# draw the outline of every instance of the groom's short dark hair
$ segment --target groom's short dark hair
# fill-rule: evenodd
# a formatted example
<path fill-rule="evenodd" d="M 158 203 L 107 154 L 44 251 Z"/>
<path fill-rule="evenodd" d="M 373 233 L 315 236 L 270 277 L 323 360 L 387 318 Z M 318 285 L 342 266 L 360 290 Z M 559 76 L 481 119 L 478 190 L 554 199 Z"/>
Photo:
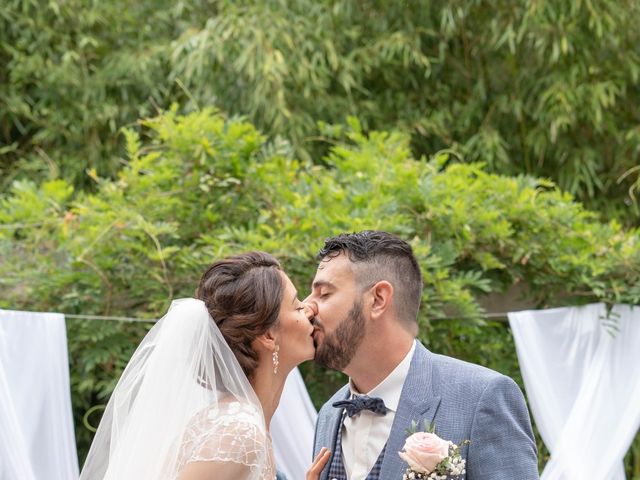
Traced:
<path fill-rule="evenodd" d="M 416 324 L 421 299 L 423 282 L 420 268 L 411 246 L 407 242 L 396 236 L 387 232 L 366 230 L 357 233 L 343 234 L 333 237 L 327 238 L 323 247 L 317 255 L 318 259 L 332 258 L 342 253 L 346 254 L 350 261 L 355 264 L 356 280 L 361 287 L 365 288 L 383 280 L 389 281 L 394 287 L 394 301 L 396 315 L 404 322 Z"/>

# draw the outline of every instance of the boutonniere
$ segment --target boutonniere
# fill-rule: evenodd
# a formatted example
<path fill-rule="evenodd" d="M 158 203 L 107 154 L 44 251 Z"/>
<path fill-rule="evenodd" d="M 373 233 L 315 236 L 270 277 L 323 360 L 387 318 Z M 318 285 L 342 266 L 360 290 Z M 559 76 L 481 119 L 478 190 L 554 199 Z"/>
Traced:
<path fill-rule="evenodd" d="M 403 480 L 459 480 L 465 473 L 466 460 L 460 455 L 460 446 L 453 444 L 453 442 L 444 440 L 435 434 L 435 426 L 425 423 L 424 431 L 417 431 L 417 423 L 413 421 L 412 428 L 407 431 L 408 437 L 402 450 L 398 452 L 401 458 L 407 463 L 408 467 L 403 476 Z M 466 440 L 460 445 L 465 445 L 471 442 Z"/>

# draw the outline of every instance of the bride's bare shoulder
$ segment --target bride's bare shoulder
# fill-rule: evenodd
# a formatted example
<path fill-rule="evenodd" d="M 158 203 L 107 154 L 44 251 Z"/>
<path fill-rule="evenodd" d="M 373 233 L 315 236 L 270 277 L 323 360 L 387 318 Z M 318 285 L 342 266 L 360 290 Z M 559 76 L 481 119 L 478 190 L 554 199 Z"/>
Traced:
<path fill-rule="evenodd" d="M 250 466 L 234 462 L 222 462 L 200 461 L 193 461 L 184 466 L 179 475 L 178 480 L 206 480 L 214 478 L 217 480 L 235 480 L 249 478 L 252 470 Z"/>

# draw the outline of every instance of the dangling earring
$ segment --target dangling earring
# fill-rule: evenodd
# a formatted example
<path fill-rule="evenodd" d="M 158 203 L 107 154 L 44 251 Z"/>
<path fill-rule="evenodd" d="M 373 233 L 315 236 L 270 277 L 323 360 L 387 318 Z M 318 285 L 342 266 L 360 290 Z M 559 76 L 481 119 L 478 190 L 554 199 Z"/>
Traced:
<path fill-rule="evenodd" d="M 278 370 L 279 360 L 278 355 L 279 349 L 279 345 L 276 344 L 276 346 L 275 350 L 272 355 L 272 358 L 274 369 L 273 368 L 274 374 L 277 374 Z"/>

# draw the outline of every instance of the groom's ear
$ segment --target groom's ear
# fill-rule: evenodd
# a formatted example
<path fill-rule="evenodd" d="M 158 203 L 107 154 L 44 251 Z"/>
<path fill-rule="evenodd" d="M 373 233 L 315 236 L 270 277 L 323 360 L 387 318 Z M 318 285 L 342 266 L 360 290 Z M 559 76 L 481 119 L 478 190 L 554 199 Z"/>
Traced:
<path fill-rule="evenodd" d="M 371 315 L 373 319 L 377 319 L 387 312 L 392 302 L 394 290 L 391 283 L 383 280 L 376 283 L 371 289 Z"/>

